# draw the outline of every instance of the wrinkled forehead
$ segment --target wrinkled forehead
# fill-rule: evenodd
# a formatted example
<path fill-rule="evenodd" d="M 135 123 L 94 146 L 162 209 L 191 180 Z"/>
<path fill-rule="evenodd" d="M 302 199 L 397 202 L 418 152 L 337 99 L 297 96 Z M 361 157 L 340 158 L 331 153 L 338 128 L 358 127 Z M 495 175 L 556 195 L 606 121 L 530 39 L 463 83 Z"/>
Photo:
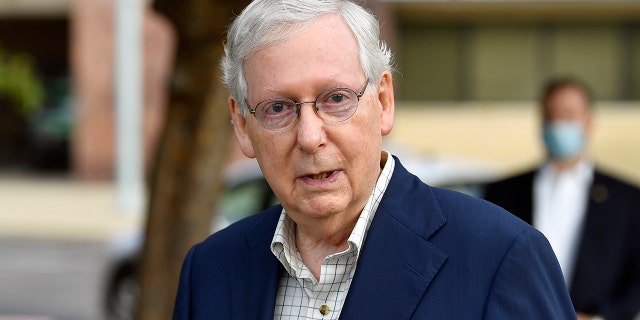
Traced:
<path fill-rule="evenodd" d="M 314 83 L 321 86 L 331 86 L 360 85 L 361 79 L 364 72 L 361 64 L 358 44 L 351 30 L 340 16 L 332 15 L 326 15 L 316 19 L 303 30 L 296 30 L 297 32 L 285 40 L 277 42 L 256 51 L 243 62 L 244 74 L 246 78 L 248 89 L 260 88 L 262 92 L 270 87 L 283 88 L 292 87 L 296 84 L 305 83 Z M 317 83 L 326 81 L 335 83 Z"/>

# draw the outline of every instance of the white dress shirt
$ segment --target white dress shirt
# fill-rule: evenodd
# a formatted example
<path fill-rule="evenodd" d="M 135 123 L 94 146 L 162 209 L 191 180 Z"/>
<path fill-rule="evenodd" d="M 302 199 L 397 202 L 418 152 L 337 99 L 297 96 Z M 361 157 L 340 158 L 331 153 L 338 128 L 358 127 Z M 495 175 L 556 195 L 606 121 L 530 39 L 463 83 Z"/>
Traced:
<path fill-rule="evenodd" d="M 589 195 L 589 189 L 593 179 L 594 166 L 591 161 L 583 159 L 576 166 L 559 172 L 551 163 L 547 163 L 540 168 L 534 179 L 534 197 L 533 226 L 542 232 L 548 239 L 559 261 L 567 285 L 569 285 L 572 278 L 575 262 L 584 223 Z"/>
<path fill-rule="evenodd" d="M 316 279 L 304 263 L 296 247 L 295 234 L 296 223 L 289 218 L 283 209 L 271 245 L 271 251 L 283 265 L 286 271 L 281 277 L 278 290 L 274 315 L 274 319 L 339 319 L 340 314 L 355 272 L 357 261 L 369 227 L 382 197 L 387 187 L 395 166 L 394 159 L 387 153 L 383 151 L 382 171 L 368 201 L 363 210 L 348 240 L 348 247 L 345 251 L 327 256 L 321 265 L 320 279 Z"/>

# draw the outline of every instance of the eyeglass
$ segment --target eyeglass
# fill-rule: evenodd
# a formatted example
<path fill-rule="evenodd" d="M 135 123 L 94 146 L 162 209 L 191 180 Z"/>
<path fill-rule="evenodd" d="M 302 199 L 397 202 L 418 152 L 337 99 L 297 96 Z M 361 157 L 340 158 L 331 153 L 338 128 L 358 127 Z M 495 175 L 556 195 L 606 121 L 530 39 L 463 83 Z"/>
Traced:
<path fill-rule="evenodd" d="M 311 103 L 315 106 L 314 111 L 320 118 L 327 122 L 333 123 L 345 121 L 351 117 L 357 111 L 359 99 L 363 96 L 368 84 L 368 78 L 359 94 L 349 88 L 331 88 L 323 91 L 318 95 L 314 101 L 307 101 L 297 102 L 293 100 L 285 98 L 273 98 L 260 101 L 253 110 L 245 99 L 245 102 L 249 108 L 249 112 L 255 116 L 259 124 L 268 130 L 277 131 L 283 131 L 288 129 L 294 125 L 299 116 L 301 105 Z"/>

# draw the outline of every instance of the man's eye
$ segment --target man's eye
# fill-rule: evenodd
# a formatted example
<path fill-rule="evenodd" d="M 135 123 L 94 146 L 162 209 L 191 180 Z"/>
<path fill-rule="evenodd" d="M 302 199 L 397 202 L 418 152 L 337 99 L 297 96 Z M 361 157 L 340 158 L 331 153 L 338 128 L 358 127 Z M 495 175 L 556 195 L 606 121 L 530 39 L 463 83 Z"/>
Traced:
<path fill-rule="evenodd" d="M 332 103 L 340 103 L 344 100 L 345 96 L 343 94 L 339 93 L 335 93 L 330 96 L 329 101 Z"/>
<path fill-rule="evenodd" d="M 326 107 L 336 107 L 341 106 L 345 104 L 350 104 L 350 102 L 353 98 L 351 92 L 347 90 L 335 89 L 323 96 L 320 100 L 322 104 Z"/>
<path fill-rule="evenodd" d="M 275 101 L 270 103 L 265 107 L 264 111 L 266 115 L 271 115 L 269 116 L 284 114 L 282 113 L 287 113 L 291 108 L 287 103 L 280 101 Z"/>
<path fill-rule="evenodd" d="M 271 105 L 270 110 L 273 113 L 278 113 L 282 112 L 285 108 L 284 104 L 280 103 L 275 103 Z"/>

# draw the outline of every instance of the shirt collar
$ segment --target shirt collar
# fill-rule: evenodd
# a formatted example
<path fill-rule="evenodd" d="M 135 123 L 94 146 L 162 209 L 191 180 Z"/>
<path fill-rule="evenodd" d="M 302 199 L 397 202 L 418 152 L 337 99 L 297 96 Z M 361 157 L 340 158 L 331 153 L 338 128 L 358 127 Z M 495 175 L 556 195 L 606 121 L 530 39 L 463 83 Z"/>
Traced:
<path fill-rule="evenodd" d="M 330 256 L 342 255 L 347 252 L 356 251 L 356 256 L 359 256 L 362 247 L 367 233 L 379 204 L 385 192 L 391 178 L 395 165 L 395 161 L 391 155 L 383 150 L 380 165 L 382 169 L 381 173 L 367 203 L 363 209 L 355 226 L 348 239 L 349 247 L 345 252 L 337 253 Z M 271 251 L 278 259 L 289 273 L 295 276 L 300 276 L 300 270 L 302 270 L 298 256 L 295 240 L 296 223 L 289 218 L 283 208 L 271 244 Z"/>
<path fill-rule="evenodd" d="M 544 179 L 549 179 L 547 180 L 554 181 L 563 178 L 567 178 L 575 180 L 582 183 L 589 182 L 592 180 L 595 167 L 595 165 L 592 160 L 586 157 L 582 157 L 578 163 L 574 166 L 568 169 L 562 171 L 558 171 L 554 165 L 549 161 L 545 162 L 543 166 L 540 169 L 538 174 Z"/>

